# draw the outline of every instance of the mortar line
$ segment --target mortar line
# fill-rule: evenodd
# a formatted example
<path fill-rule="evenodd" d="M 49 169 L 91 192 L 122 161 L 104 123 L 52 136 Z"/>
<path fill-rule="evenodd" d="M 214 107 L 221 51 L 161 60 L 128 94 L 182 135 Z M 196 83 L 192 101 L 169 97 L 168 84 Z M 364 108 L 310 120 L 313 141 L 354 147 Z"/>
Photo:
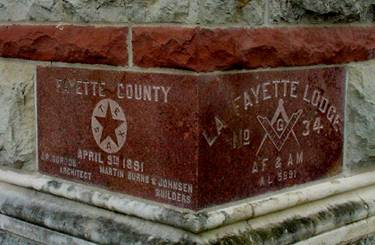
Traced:
<path fill-rule="evenodd" d="M 132 25 L 131 23 L 128 27 L 128 33 L 127 42 L 128 62 L 128 67 L 133 67 L 133 53 L 132 38 L 133 40 L 132 35 Z"/>
<path fill-rule="evenodd" d="M 334 23 L 336 24 L 328 23 L 319 23 L 315 24 L 303 23 L 298 24 L 294 23 L 284 23 L 272 25 L 268 24 L 254 25 L 247 25 L 243 23 L 215 24 L 200 24 L 178 23 L 139 23 L 125 22 L 121 23 L 115 22 L 92 22 L 88 23 L 56 21 L 42 22 L 18 21 L 0 21 L 0 26 L 13 25 L 38 26 L 59 26 L 68 25 L 80 27 L 88 27 L 92 26 L 97 27 L 128 27 L 131 25 L 134 27 L 152 27 L 156 28 L 160 27 L 162 28 L 169 27 L 192 28 L 217 29 L 260 29 L 265 28 L 269 29 L 290 28 L 308 28 L 315 27 L 319 28 L 340 27 L 374 27 L 373 23 Z"/>
<path fill-rule="evenodd" d="M 270 27 L 269 17 L 270 15 L 269 10 L 270 12 L 270 7 L 269 5 L 271 0 L 265 0 L 265 6 L 264 21 L 264 26 L 269 27 Z"/>
<path fill-rule="evenodd" d="M 39 156 L 38 137 L 38 109 L 37 102 L 38 104 L 37 87 L 37 69 L 38 69 L 37 65 L 34 65 L 33 69 L 34 71 L 33 79 L 34 87 L 34 114 L 35 126 L 34 124 L 35 130 L 35 153 L 36 169 L 39 170 Z"/>
<path fill-rule="evenodd" d="M 170 68 L 163 68 L 159 67 L 147 68 L 140 67 L 133 65 L 132 67 L 126 66 L 116 66 L 100 64 L 67 63 L 65 62 L 37 61 L 39 60 L 26 60 L 14 58 L 8 58 L 0 57 L 0 62 L 13 62 L 33 64 L 38 66 L 51 67 L 58 67 L 75 68 L 95 70 L 123 71 L 126 72 L 149 73 L 171 74 L 184 75 L 200 76 L 211 75 L 227 75 L 249 73 L 265 72 L 282 71 L 292 71 L 299 70 L 316 69 L 320 69 L 338 67 L 343 67 L 348 64 L 327 64 L 307 65 L 301 66 L 279 67 L 271 67 L 250 69 L 232 70 L 221 71 L 197 72 L 195 71 Z M 362 61 L 363 62 L 367 62 L 370 60 Z"/>
<path fill-rule="evenodd" d="M 343 162 L 342 171 L 345 173 L 349 173 L 349 170 L 347 160 L 348 138 L 349 132 L 348 126 L 349 122 L 348 113 L 349 112 L 348 105 L 349 107 L 348 98 L 349 78 L 349 68 L 347 63 L 344 67 L 344 73 L 345 77 L 344 82 L 345 80 L 344 88 L 345 86 L 344 103 L 344 120 L 343 125 L 344 125 L 343 129 L 344 133 L 343 132 L 344 137 L 343 144 L 343 153 L 342 159 L 343 157 Z"/>

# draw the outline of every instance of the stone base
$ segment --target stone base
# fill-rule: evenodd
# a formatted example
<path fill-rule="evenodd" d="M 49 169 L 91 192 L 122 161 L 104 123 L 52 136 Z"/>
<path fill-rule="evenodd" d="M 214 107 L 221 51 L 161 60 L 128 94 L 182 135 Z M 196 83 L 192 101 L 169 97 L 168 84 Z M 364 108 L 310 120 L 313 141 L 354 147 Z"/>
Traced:
<path fill-rule="evenodd" d="M 373 234 L 374 235 L 370 235 L 362 238 L 358 240 L 354 241 L 348 244 L 351 245 L 371 245 L 375 244 L 375 235 Z"/>
<path fill-rule="evenodd" d="M 6 231 L 2 237 L 10 242 L 19 240 L 21 244 L 96 244 L 158 244 L 162 243 L 175 244 L 220 244 L 224 243 L 233 244 L 287 244 L 299 242 L 299 244 L 343 244 L 358 240 L 371 234 L 375 233 L 375 185 L 363 186 L 359 188 L 286 209 L 251 218 L 244 216 L 236 222 L 229 224 L 223 224 L 216 228 L 197 232 L 189 231 L 180 227 L 160 223 L 110 211 L 79 202 L 22 187 L 0 182 L 0 230 Z M 228 220 L 239 214 L 234 212 L 228 214 Z M 303 188 L 298 191 L 303 194 Z M 214 222 L 212 219 L 205 222 Z"/>
<path fill-rule="evenodd" d="M 64 244 L 85 245 L 96 244 L 75 237 L 52 230 L 39 225 L 32 224 L 19 219 L 0 214 L 0 244 L 14 245 L 30 245 L 53 244 Z"/>
<path fill-rule="evenodd" d="M 12 233 L 2 230 L 0 230 L 0 244 L 15 245 L 38 245 L 43 244 L 21 236 L 16 235 Z"/>

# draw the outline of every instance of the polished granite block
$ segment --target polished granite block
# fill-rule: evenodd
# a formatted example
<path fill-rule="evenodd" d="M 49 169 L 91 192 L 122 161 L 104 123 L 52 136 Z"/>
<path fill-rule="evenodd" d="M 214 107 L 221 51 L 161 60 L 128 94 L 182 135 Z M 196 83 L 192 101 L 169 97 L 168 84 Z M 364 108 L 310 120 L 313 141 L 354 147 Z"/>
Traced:
<path fill-rule="evenodd" d="M 38 166 L 41 173 L 94 185 L 139 197 L 190 209 L 198 209 L 241 199 L 338 174 L 342 165 L 345 78 L 343 68 L 334 68 L 255 72 L 213 75 L 164 74 L 70 68 L 37 67 Z"/>

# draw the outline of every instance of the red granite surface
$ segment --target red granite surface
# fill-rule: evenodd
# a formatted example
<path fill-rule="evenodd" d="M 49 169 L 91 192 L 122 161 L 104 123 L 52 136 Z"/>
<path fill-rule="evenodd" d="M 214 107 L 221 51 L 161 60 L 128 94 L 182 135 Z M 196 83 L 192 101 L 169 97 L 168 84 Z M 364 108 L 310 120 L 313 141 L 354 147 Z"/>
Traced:
<path fill-rule="evenodd" d="M 297 66 L 320 64 L 338 64 L 356 61 L 366 60 L 374 58 L 375 42 L 375 34 L 374 27 L 348 26 L 344 27 L 304 27 L 270 28 L 205 28 L 197 27 L 193 28 L 179 27 L 133 27 L 133 59 L 135 64 L 141 67 L 157 67 L 180 68 L 197 71 L 206 71 L 240 69 L 250 69 L 264 67 Z"/>
<path fill-rule="evenodd" d="M 64 68 L 39 67 L 37 77 L 38 147 L 39 169 L 42 173 L 98 186 L 147 199 L 192 209 L 198 209 L 245 198 L 337 174 L 341 170 L 342 160 L 344 104 L 344 71 L 340 68 L 333 68 L 276 72 L 259 72 L 222 75 L 189 75 L 155 74 Z M 113 159 L 119 159 L 119 163 L 114 163 Z"/>
<path fill-rule="evenodd" d="M 44 68 L 38 67 L 37 95 L 39 170 L 44 173 L 90 184 L 99 185 L 111 190 L 124 192 L 132 195 L 172 204 L 183 207 L 192 208 L 196 206 L 196 175 L 198 160 L 198 101 L 195 77 L 171 75 L 149 74 L 142 74 L 108 71 L 54 68 Z M 99 147 L 95 140 L 92 128 L 92 115 L 97 104 L 108 97 L 120 105 L 126 117 L 127 129 L 126 141 L 118 152 L 108 154 Z M 56 78 L 66 81 L 101 82 L 105 83 L 104 89 L 105 97 L 97 96 L 99 92 L 94 96 L 92 90 L 88 88 L 90 96 L 78 95 L 74 93 L 64 93 L 56 87 Z M 166 179 L 192 185 L 193 192 L 178 191 L 186 197 L 184 201 L 178 201 L 155 197 L 155 189 L 171 189 L 159 187 L 159 182 Z M 159 86 L 157 102 L 154 90 L 152 90 L 151 100 L 137 100 L 133 89 L 133 99 L 117 98 L 117 87 L 119 83 L 125 85 L 140 86 Z M 92 173 L 91 179 L 84 179 L 67 174 L 60 168 L 69 164 L 57 164 L 50 160 L 42 160 L 46 154 L 76 159 L 77 165 L 70 168 Z M 78 158 L 78 149 L 95 152 L 101 155 L 102 163 Z M 124 172 L 123 178 L 100 173 L 100 166 L 120 170 Z M 107 124 L 102 126 L 112 128 L 117 121 L 106 115 Z M 120 158 L 120 165 L 111 164 L 108 160 L 114 156 Z M 165 102 L 161 86 L 171 89 Z M 135 168 L 135 160 L 143 164 L 143 170 L 140 163 Z M 128 178 L 128 173 L 132 174 L 132 182 Z M 128 166 L 128 158 L 133 163 Z M 122 164 L 125 158 L 125 166 Z M 114 138 L 113 134 L 108 136 Z"/>
<path fill-rule="evenodd" d="M 73 63 L 99 64 L 118 65 L 127 65 L 127 43 L 126 45 L 128 27 L 102 27 L 84 26 L 62 25 L 5 25 L 0 27 L 0 56 L 5 57 L 46 61 L 57 61 Z"/>
<path fill-rule="evenodd" d="M 200 83 L 200 123 L 201 131 L 206 133 L 207 137 L 200 136 L 200 154 L 198 175 L 199 191 L 199 206 L 204 207 L 252 196 L 319 179 L 337 174 L 341 169 L 342 161 L 344 106 L 345 89 L 344 82 L 344 71 L 340 68 L 323 69 L 277 72 L 244 73 L 220 76 L 204 76 L 204 83 Z M 317 91 L 312 102 L 313 91 Z M 321 110 L 318 108 L 322 102 Z"/>

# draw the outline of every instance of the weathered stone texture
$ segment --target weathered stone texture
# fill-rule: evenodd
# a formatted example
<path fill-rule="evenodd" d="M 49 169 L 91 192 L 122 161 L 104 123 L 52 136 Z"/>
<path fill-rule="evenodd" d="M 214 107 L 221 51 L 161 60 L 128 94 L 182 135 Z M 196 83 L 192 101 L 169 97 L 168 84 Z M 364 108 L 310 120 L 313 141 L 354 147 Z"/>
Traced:
<path fill-rule="evenodd" d="M 374 224 L 372 214 L 375 208 L 371 204 L 374 200 L 374 188 L 364 188 L 344 194 L 338 195 L 319 201 L 248 220 L 216 229 L 211 229 L 205 232 L 193 233 L 171 226 L 109 211 L 41 192 L 15 186 L 0 182 L 0 188 L 1 192 L 0 199 L 1 222 L 7 221 L 7 217 L 13 217 L 6 227 L 17 233 L 21 230 L 27 230 L 23 234 L 27 237 L 39 241 L 40 234 L 34 235 L 29 234 L 30 229 L 24 228 L 21 224 L 29 223 L 35 227 L 39 225 L 42 230 L 48 229 L 70 237 L 74 236 L 80 240 L 92 241 L 96 244 L 220 244 L 292 244 L 304 240 L 358 222 L 366 222 L 370 228 Z M 339 239 L 333 239 L 336 243 L 329 241 L 325 244 L 339 244 L 355 234 L 347 234 L 352 232 L 341 233 Z M 46 244 L 60 244 L 56 242 L 52 243 L 51 236 L 42 241 Z M 76 243 L 66 240 L 58 239 L 64 244 L 88 244 L 86 243 Z M 239 215 L 235 213 L 226 213 L 228 217 Z M 190 219 L 186 212 L 186 220 Z M 305 244 L 322 244 L 324 243 L 310 243 Z M 41 234 L 50 234 L 50 232 L 45 232 Z M 152 212 L 152 209 L 144 212 Z"/>
<path fill-rule="evenodd" d="M 66 0 L 62 1 L 54 0 L 16 0 L 10 1 L 4 0 L 0 0 L 0 21 L 26 21 L 30 20 L 41 21 L 89 22 L 117 22 L 150 23 L 155 22 L 201 24 L 242 23 L 253 25 L 263 24 L 265 4 L 265 0 L 177 0 L 103 0 L 99 1 L 89 0 Z"/>
<path fill-rule="evenodd" d="M 198 1 L 199 7 L 199 17 L 197 23 L 206 24 L 238 23 L 244 23 L 258 25 L 263 24 L 264 16 L 265 1 L 259 0 L 204 0 L 202 1 Z"/>
<path fill-rule="evenodd" d="M 375 92 L 375 85 L 374 81 L 375 73 L 375 62 L 371 62 L 366 64 L 358 64 L 349 66 L 348 77 L 347 106 L 347 113 L 346 132 L 347 136 L 346 151 L 346 162 L 349 168 L 356 168 L 374 166 L 373 160 L 375 156 L 375 100 L 374 96 Z"/>
<path fill-rule="evenodd" d="M 9 62 L 1 62 L 0 65 L 0 148 L 0 161 L 1 165 L 6 165 L 18 168 L 24 167 L 30 169 L 34 168 L 35 129 L 34 108 L 34 85 L 35 67 L 31 65 Z"/>
<path fill-rule="evenodd" d="M 375 73 L 375 62 L 371 62 L 367 64 L 362 64 L 350 65 L 348 73 L 348 84 L 347 99 L 348 103 L 347 110 L 347 120 L 346 127 L 347 133 L 346 162 L 350 168 L 356 168 L 373 166 L 375 164 L 371 161 L 375 158 L 375 101 L 374 97 L 375 91 L 375 85 L 374 81 Z"/>
<path fill-rule="evenodd" d="M 334 23 L 347 22 L 369 22 L 373 21 L 374 15 L 374 10 L 375 0 L 270 0 L 270 21 L 276 23 L 284 22 L 291 23 L 309 23 L 330 22 Z"/>
<path fill-rule="evenodd" d="M 56 0 L 15 0 L 17 1 L 0 0 L 0 21 L 23 21 L 28 20 L 47 21 L 61 21 L 61 6 L 60 1 Z"/>
<path fill-rule="evenodd" d="M 194 1 L 184 0 L 175 1 L 167 0 L 160 0 L 156 1 L 149 1 L 148 6 L 146 5 L 141 9 L 134 9 L 134 12 L 141 10 L 146 13 L 144 20 L 138 19 L 138 21 L 145 22 L 174 22 L 179 23 L 188 22 L 193 22 L 194 9 L 193 9 L 196 4 Z"/>
<path fill-rule="evenodd" d="M 198 71 L 205 71 L 239 69 L 249 69 L 263 67 L 293 66 L 323 64 L 337 64 L 374 58 L 375 42 L 375 36 L 374 27 L 341 27 L 323 28 L 319 27 L 305 28 L 279 28 L 245 29 L 239 28 L 225 29 L 190 28 L 168 27 L 135 27 L 133 31 L 134 64 L 143 67 L 159 67 L 180 68 Z"/>
<path fill-rule="evenodd" d="M 359 239 L 361 240 L 354 241 L 348 244 L 349 245 L 374 245 L 375 243 L 375 234 L 371 234 L 373 235 L 370 235 L 366 237 Z"/>
<path fill-rule="evenodd" d="M 57 12 L 61 11 L 61 1 L 55 0 L 37 0 L 33 1 L 24 1 L 30 6 L 28 10 L 26 9 L 25 13 L 27 13 L 27 17 L 31 20 L 44 21 L 61 21 L 61 17 L 60 16 L 55 14 Z M 14 5 L 18 2 L 16 1 L 7 1 L 9 2 L 13 2 Z"/>
<path fill-rule="evenodd" d="M 265 9 L 266 0 L 139 0 L 66 0 L 62 1 L 54 0 L 0 0 L 0 21 L 26 21 L 30 20 L 43 21 L 88 22 L 117 22 L 150 23 L 155 22 L 201 24 L 241 23 L 252 25 L 259 25 L 264 23 Z M 375 0 L 269 0 L 270 10 L 270 23 L 311 23 L 330 22 L 334 23 L 349 22 L 373 22 Z"/>
<path fill-rule="evenodd" d="M 189 237 L 189 233 L 174 227 L 148 221 L 94 207 L 43 193 L 2 183 L 0 183 L 0 187 L 2 195 L 0 195 L 0 209 L 1 213 L 11 217 L 17 218 L 25 222 L 52 230 L 82 240 L 90 241 L 96 244 L 148 244 L 152 245 L 169 244 L 195 244 L 185 242 Z M 56 243 L 45 243 L 48 244 L 77 244 L 75 242 L 57 240 Z M 77 243 L 81 245 L 88 243 Z M 25 237 L 30 237 L 26 233 Z M 53 239 L 46 239 L 47 241 Z"/>
<path fill-rule="evenodd" d="M 127 28 L 105 27 L 95 27 L 63 25 L 53 26 L 10 25 L 0 27 L 0 56 L 5 57 L 26 59 L 48 61 L 58 61 L 74 63 L 104 64 L 115 65 L 127 65 L 127 46 L 126 42 L 127 36 Z"/>
<path fill-rule="evenodd" d="M 132 4 L 127 1 L 117 1 L 119 0 L 111 1 L 105 1 L 107 0 L 99 1 L 87 0 L 83 1 L 79 0 L 67 0 L 62 2 L 62 8 L 61 17 L 64 21 L 81 22 L 127 22 L 137 18 L 143 19 L 145 15 L 144 11 L 141 11 L 144 5 L 144 1 L 134 1 Z M 138 9 L 138 12 L 134 12 L 134 9 Z"/>
<path fill-rule="evenodd" d="M 42 244 L 31 240 L 27 238 L 16 235 L 2 230 L 0 230 L 0 244 L 5 245 L 42 245 Z"/>

